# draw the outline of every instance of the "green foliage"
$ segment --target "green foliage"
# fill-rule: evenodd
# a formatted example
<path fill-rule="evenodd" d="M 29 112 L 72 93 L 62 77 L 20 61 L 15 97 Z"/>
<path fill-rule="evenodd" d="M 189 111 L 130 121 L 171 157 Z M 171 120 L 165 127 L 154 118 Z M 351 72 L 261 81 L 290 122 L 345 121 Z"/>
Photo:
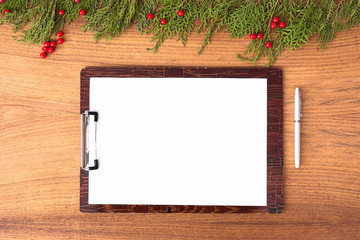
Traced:
<path fill-rule="evenodd" d="M 250 62 L 255 63 L 258 59 L 267 55 L 269 59 L 269 65 L 276 59 L 277 55 L 283 48 L 280 43 L 279 38 L 276 38 L 276 41 L 271 41 L 270 29 L 270 25 L 272 21 L 273 16 L 280 16 L 276 12 L 280 11 L 282 4 L 278 5 L 279 1 L 278 0 L 260 1 L 255 1 L 249 0 L 248 4 L 253 7 L 241 6 L 240 9 L 244 8 L 244 11 L 236 12 L 233 14 L 233 18 L 241 19 L 241 17 L 244 17 L 246 13 L 245 11 L 248 11 L 248 15 L 251 16 L 253 21 L 259 21 L 261 27 L 258 28 L 248 24 L 243 24 L 244 20 L 238 20 L 237 24 L 241 25 L 245 25 L 248 27 L 241 28 L 233 26 L 233 27 L 229 29 L 231 31 L 231 36 L 239 37 L 251 33 L 262 33 L 263 35 L 262 39 L 258 39 L 251 41 L 246 50 L 244 55 L 250 54 L 250 57 L 246 57 L 242 55 L 238 54 L 237 57 L 238 59 Z M 269 41 L 273 43 L 273 47 L 269 49 L 266 48 L 266 43 Z M 258 15 L 259 13 L 263 13 L 262 15 Z M 274 53 L 274 48 L 276 50 Z M 249 31 L 253 30 L 253 32 Z"/>
<path fill-rule="evenodd" d="M 43 1 L 41 0 L 31 0 L 29 5 L 30 5 L 26 12 L 25 13 L 23 17 L 23 23 L 25 24 L 35 19 L 35 16 L 39 16 L 37 15 L 39 14 L 41 9 L 45 9 L 41 7 L 41 3 L 43 3 Z M 19 26 L 20 28 L 20 25 Z"/>
<path fill-rule="evenodd" d="M 246 5 L 238 7 L 231 16 L 231 22 L 228 28 L 232 37 L 239 37 L 260 31 L 262 31 L 264 35 L 263 39 L 252 41 L 244 54 L 250 54 L 250 58 L 242 55 L 237 56 L 240 60 L 244 60 L 255 63 L 259 58 L 267 56 L 269 60 L 268 66 L 272 65 L 285 49 L 294 50 L 302 46 L 309 41 L 310 37 L 315 33 L 319 33 L 319 42 L 323 48 L 326 44 L 334 39 L 336 33 L 355 26 L 359 23 L 360 19 L 359 15 L 360 5 L 360 0 L 350 0 L 348 3 L 343 0 L 336 4 L 333 0 L 308 0 L 299 2 L 294 0 L 282 0 L 258 1 L 257 2 L 248 0 Z M 271 21 L 273 16 L 278 16 L 280 20 L 286 22 L 287 26 L 283 29 L 270 30 Z M 266 22 L 261 25 L 265 28 L 255 27 L 260 23 L 253 25 L 244 20 L 248 16 L 252 22 L 263 20 L 257 17 L 260 11 L 265 11 Z M 264 46 L 268 40 L 274 45 L 268 49 Z"/>
<path fill-rule="evenodd" d="M 171 39 L 173 36 L 178 35 L 178 40 L 182 41 L 183 46 L 185 46 L 188 36 L 192 31 L 194 26 L 194 22 L 199 16 L 199 12 L 197 7 L 195 1 L 191 0 L 187 1 L 179 0 L 160 0 L 161 8 L 155 13 L 151 23 L 150 28 L 146 33 L 153 33 L 154 35 L 151 41 L 155 41 L 156 43 L 153 49 L 147 49 L 156 52 L 160 45 L 167 39 Z M 181 9 L 185 11 L 184 16 L 178 16 L 178 11 Z M 164 25 L 161 25 L 160 23 L 163 18 L 168 22 Z"/>
<path fill-rule="evenodd" d="M 340 16 L 338 16 L 339 12 L 339 9 L 337 5 L 334 1 L 326 1 L 326 2 L 323 7 L 324 17 L 325 21 L 322 21 L 319 25 L 319 26 L 318 30 L 320 39 L 319 40 L 321 44 L 321 46 L 326 46 L 327 42 L 332 41 L 335 37 L 335 28 L 339 27 L 337 21 L 336 23 L 336 19 Z M 342 2 L 339 2 L 339 7 L 341 6 Z"/>
<path fill-rule="evenodd" d="M 266 18 L 260 17 L 258 16 L 265 16 L 266 12 L 266 6 L 262 3 L 258 3 L 252 0 L 245 0 L 243 4 L 236 8 L 230 16 L 230 21 L 227 30 L 231 32 L 231 37 L 240 37 L 254 33 L 264 32 L 266 24 L 267 26 Z"/>
<path fill-rule="evenodd" d="M 283 34 L 283 38 L 282 40 L 286 46 L 288 46 L 292 50 L 296 49 L 300 47 L 309 40 L 310 36 L 314 33 L 319 29 L 319 24 L 322 17 L 322 11 L 313 4 L 315 3 L 309 3 L 303 2 L 303 4 L 296 5 L 296 7 L 291 11 L 294 11 L 294 16 L 291 22 L 292 23 L 282 30 Z"/>
<path fill-rule="evenodd" d="M 135 23 L 135 27 L 139 33 L 140 31 L 141 35 L 150 25 L 152 21 L 147 17 L 149 13 L 154 13 L 155 10 L 159 3 L 159 0 L 138 0 L 136 8 Z"/>
<path fill-rule="evenodd" d="M 92 16 L 95 12 L 98 6 L 98 0 L 82 0 L 78 3 L 75 3 L 74 0 L 58 0 L 57 3 L 57 10 L 63 9 L 65 12 L 68 23 L 70 23 L 79 17 L 79 11 L 83 8 L 86 12 L 85 18 L 88 18 Z"/>
<path fill-rule="evenodd" d="M 89 22 L 84 26 L 82 28 L 83 32 L 89 29 L 95 32 L 94 38 L 97 43 L 101 38 L 105 37 L 106 40 L 109 40 L 114 37 L 118 36 L 120 32 L 124 31 L 130 25 L 133 18 L 135 14 L 136 4 L 136 0 L 102 0 L 101 3 L 102 6 L 91 16 L 85 19 Z"/>
<path fill-rule="evenodd" d="M 241 2 L 240 0 L 205 0 L 200 2 L 198 6 L 199 8 L 201 23 L 197 30 L 197 34 L 202 29 L 206 30 L 204 41 L 199 50 L 197 54 L 201 54 L 204 48 L 210 41 L 212 34 L 216 34 L 221 28 L 229 24 L 231 19 L 228 17 L 232 14 L 235 9 Z"/>
<path fill-rule="evenodd" d="M 0 19 L 0 23 L 7 21 L 15 26 L 14 31 L 15 32 L 20 28 L 22 24 L 25 24 L 29 21 L 34 20 L 29 29 L 25 31 L 23 36 L 20 41 L 24 41 L 31 44 L 41 43 L 49 39 L 51 35 L 63 27 L 66 17 L 69 23 L 76 19 L 79 15 L 80 9 L 86 9 L 88 17 L 96 10 L 98 4 L 98 0 L 83 0 L 75 4 L 73 0 L 31 0 L 30 3 L 26 0 L 8 0 L 3 3 L 6 5 L 0 5 L 0 8 L 9 9 L 11 12 Z M 65 11 L 65 15 L 61 16 L 57 13 L 61 9 Z"/>
<path fill-rule="evenodd" d="M 44 41 L 48 40 L 51 34 L 56 31 L 62 26 L 64 21 L 64 17 L 59 15 L 57 12 L 57 0 L 46 1 L 48 0 L 39 0 L 37 5 L 32 9 L 33 11 L 27 13 L 26 18 L 30 20 L 34 18 L 36 19 L 31 25 L 31 26 L 28 30 L 24 31 L 24 35 L 21 40 L 26 42 L 29 44 L 43 43 Z"/>
<path fill-rule="evenodd" d="M 94 38 L 96 42 L 103 38 L 108 40 L 119 35 L 123 31 L 129 27 L 134 19 L 136 29 L 141 33 L 153 34 L 152 41 L 156 42 L 153 49 L 155 53 L 164 41 L 175 36 L 185 45 L 188 37 L 194 29 L 194 22 L 199 21 L 196 32 L 205 31 L 204 40 L 198 51 L 199 55 L 210 41 L 212 35 L 221 30 L 230 31 L 230 37 L 235 38 L 247 37 L 252 33 L 263 33 L 263 39 L 251 40 L 244 54 L 236 55 L 239 59 L 255 63 L 259 58 L 268 57 L 268 66 L 272 65 L 285 49 L 294 50 L 301 47 L 308 42 L 311 36 L 318 33 L 320 46 L 324 47 L 336 37 L 336 33 L 353 28 L 360 23 L 360 0 L 237 0 L 81 0 L 78 4 L 71 0 L 6 0 L 0 4 L 0 14 L 6 9 L 10 9 L 10 13 L 0 15 L 0 25 L 4 23 L 13 25 L 15 32 L 30 21 L 30 26 L 23 34 L 21 40 L 30 44 L 41 43 L 49 39 L 51 35 L 63 27 L 66 22 L 70 23 L 78 18 L 80 9 L 86 10 L 85 25 L 82 30 L 91 30 L 95 32 Z M 273 30 L 269 28 L 274 15 L 286 23 L 286 28 Z M 184 16 L 180 17 L 177 13 L 180 9 L 184 10 Z M 146 17 L 149 13 L 153 13 L 154 17 L 151 21 Z M 65 11 L 65 15 L 61 16 L 57 13 L 61 9 Z M 161 19 L 166 19 L 167 25 L 160 25 Z M 272 48 L 266 48 L 266 44 L 269 40 L 272 44 Z"/>
<path fill-rule="evenodd" d="M 0 18 L 0 25 L 4 23 L 6 23 L 10 24 L 14 26 L 14 32 L 18 31 L 20 28 L 23 20 L 23 16 L 26 12 L 28 8 L 29 2 L 29 0 L 7 0 L 0 4 L 0 13 L 2 14 L 6 8 L 7 9 L 11 11 Z"/>
<path fill-rule="evenodd" d="M 324 17 L 321 22 L 318 30 L 319 36 L 319 40 L 321 47 L 325 47 L 328 43 L 335 39 L 336 32 L 340 32 L 346 29 L 350 29 L 360 23 L 360 0 L 351 0 L 348 2 L 340 1 L 336 4 L 334 1 L 328 0 L 321 3 L 318 9 L 322 9 L 324 12 Z"/>
<path fill-rule="evenodd" d="M 340 15 L 342 24 L 344 24 L 345 28 L 349 30 L 350 29 L 354 27 L 360 23 L 360 0 L 350 0 L 348 4 L 343 4 L 339 12 L 339 17 Z"/>

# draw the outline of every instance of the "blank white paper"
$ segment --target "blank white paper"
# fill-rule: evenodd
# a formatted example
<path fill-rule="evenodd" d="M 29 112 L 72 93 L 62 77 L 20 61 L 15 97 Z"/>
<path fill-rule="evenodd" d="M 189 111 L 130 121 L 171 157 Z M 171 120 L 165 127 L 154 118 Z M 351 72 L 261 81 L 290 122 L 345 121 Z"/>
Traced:
<path fill-rule="evenodd" d="M 267 206 L 267 79 L 205 78 L 90 78 L 90 110 L 99 112 L 97 135 L 99 170 L 89 171 L 89 204 L 192 205 L 253 206 Z M 94 151 L 90 151 L 90 157 L 94 159 Z"/>

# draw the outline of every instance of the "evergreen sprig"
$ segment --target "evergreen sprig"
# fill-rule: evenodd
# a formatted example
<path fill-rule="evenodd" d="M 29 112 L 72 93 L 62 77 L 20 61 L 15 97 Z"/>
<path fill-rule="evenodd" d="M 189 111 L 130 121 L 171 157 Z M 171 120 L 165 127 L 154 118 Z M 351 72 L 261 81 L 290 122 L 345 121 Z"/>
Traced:
<path fill-rule="evenodd" d="M 151 33 L 155 34 L 151 40 L 156 42 L 154 48 L 147 50 L 152 50 L 155 52 L 166 39 L 170 39 L 176 35 L 178 36 L 178 41 L 180 40 L 185 47 L 188 35 L 192 32 L 194 26 L 194 22 L 199 16 L 199 10 L 196 6 L 196 2 L 193 0 L 186 1 L 180 0 L 160 0 L 161 7 L 156 13 L 149 30 L 146 32 L 147 34 Z M 178 11 L 181 9 L 185 11 L 185 15 L 181 17 L 178 16 Z M 163 18 L 168 22 L 164 25 L 161 25 L 160 23 Z"/>
<path fill-rule="evenodd" d="M 8 0 L 0 4 L 0 13 L 3 13 L 5 9 L 11 10 L 10 12 L 6 14 L 1 18 L 0 19 L 0 25 L 4 23 L 6 23 L 10 24 L 14 26 L 13 32 L 17 32 L 20 28 L 22 24 L 24 14 L 27 12 L 29 4 L 29 0 Z"/>
<path fill-rule="evenodd" d="M 235 38 L 247 37 L 252 33 L 262 33 L 264 38 L 250 42 L 244 54 L 237 54 L 238 59 L 255 63 L 259 58 L 268 57 L 268 66 L 272 65 L 285 49 L 294 50 L 301 47 L 308 42 L 311 36 L 318 33 L 320 46 L 324 47 L 336 37 L 336 33 L 353 28 L 360 24 L 360 0 L 229 0 L 81 0 L 78 4 L 71 0 L 7 0 L 0 4 L 0 14 L 6 9 L 10 9 L 10 13 L 0 15 L 0 25 L 4 23 L 13 25 L 13 31 L 16 32 L 24 25 L 31 21 L 30 27 L 20 37 L 20 41 L 24 41 L 30 44 L 41 43 L 48 40 L 50 36 L 62 28 L 65 23 L 70 23 L 78 18 L 80 9 L 86 10 L 85 19 L 87 23 L 81 29 L 85 31 L 90 30 L 95 32 L 94 38 L 96 43 L 102 38 L 108 40 L 117 36 L 131 25 L 134 19 L 136 29 L 141 33 L 153 34 L 152 41 L 156 43 L 152 49 L 155 53 L 164 41 L 175 36 L 185 46 L 188 37 L 194 29 L 194 23 L 198 19 L 200 23 L 195 32 L 205 31 L 205 38 L 198 51 L 199 55 L 210 41 L 212 34 L 216 34 L 220 30 L 230 31 L 230 37 Z M 274 15 L 286 23 L 286 27 L 282 29 L 271 30 L 270 25 Z M 181 9 L 186 13 L 181 18 L 176 14 Z M 146 17 L 150 13 L 154 13 L 154 19 L 150 20 Z M 61 9 L 65 11 L 65 15 L 61 16 L 57 13 Z M 167 25 L 160 25 L 161 19 L 166 19 Z M 266 48 L 266 44 L 269 40 L 272 44 L 272 48 Z"/>
<path fill-rule="evenodd" d="M 64 21 L 64 17 L 57 14 L 57 0 L 46 1 L 48 0 L 38 0 L 33 2 L 34 6 L 31 11 L 28 11 L 24 18 L 30 20 L 35 19 L 28 30 L 24 31 L 24 34 L 21 40 L 26 42 L 29 44 L 43 43 L 43 42 L 48 40 L 51 34 L 57 31 L 61 27 L 63 26 Z"/>
<path fill-rule="evenodd" d="M 245 0 L 243 4 L 237 7 L 234 11 L 230 16 L 230 21 L 227 30 L 231 32 L 231 37 L 240 37 L 254 33 L 264 32 L 265 27 L 267 22 L 267 18 L 259 18 L 259 16 L 264 16 L 266 13 L 266 9 L 264 4 L 256 2 L 252 0 Z"/>
<path fill-rule="evenodd" d="M 88 23 L 82 27 L 83 32 L 90 29 L 95 32 L 94 38 L 97 43 L 101 38 L 105 37 L 106 40 L 110 40 L 111 38 L 116 37 L 123 31 L 130 26 L 132 20 L 135 14 L 136 4 L 136 0 L 101 0 L 101 7 L 91 16 L 85 17 Z"/>
<path fill-rule="evenodd" d="M 230 0 L 226 1 L 222 0 L 205 0 L 199 3 L 199 8 L 201 23 L 197 30 L 198 34 L 202 28 L 206 31 L 204 40 L 197 54 L 201 54 L 206 45 L 210 42 L 210 37 L 211 39 L 212 34 L 216 34 L 222 27 L 226 26 L 231 22 L 229 17 L 235 9 L 240 3 L 240 0 Z"/>
<path fill-rule="evenodd" d="M 138 0 L 136 8 L 135 23 L 135 27 L 141 34 L 149 27 L 152 22 L 151 20 L 147 17 L 149 13 L 153 13 L 157 7 L 159 3 L 159 0 Z"/>
<path fill-rule="evenodd" d="M 17 15 L 22 15 L 12 24 L 15 26 L 14 31 L 16 31 L 20 28 L 22 24 L 25 24 L 29 21 L 34 20 L 28 30 L 24 31 L 24 34 L 20 41 L 24 41 L 31 44 L 41 43 L 48 40 L 52 34 L 56 32 L 63 27 L 66 17 L 69 24 L 77 18 L 81 9 L 85 8 L 88 16 L 92 16 L 98 5 L 98 0 L 83 0 L 76 5 L 73 0 L 31 0 L 29 4 L 27 0 L 8 0 L 4 2 L 6 3 L 16 2 L 16 4 L 11 6 L 11 15 L 6 14 L 5 17 L 0 19 L 0 24 L 2 23 L 1 20 L 13 17 L 12 13 Z M 57 13 L 60 9 L 65 11 L 66 15 L 62 16 Z M 19 4 L 23 4 L 23 9 L 21 9 Z M 13 8 L 13 6 L 19 6 L 18 8 Z M 13 13 L 14 9 L 15 9 L 15 13 Z"/>
<path fill-rule="evenodd" d="M 300 47 L 305 43 L 307 43 L 311 35 L 315 33 L 318 28 L 319 30 L 319 24 L 322 17 L 322 11 L 313 4 L 315 3 L 309 3 L 304 5 L 302 4 L 297 5 L 297 8 L 294 8 L 293 11 L 298 14 L 292 20 L 292 24 L 281 30 L 283 33 L 283 37 L 282 42 L 283 40 L 285 46 L 289 46 L 290 50 L 294 50 Z"/>
<path fill-rule="evenodd" d="M 86 18 L 92 17 L 98 7 L 98 0 L 82 0 L 78 3 L 75 3 L 74 0 L 58 0 L 58 2 L 57 7 L 59 11 L 61 9 L 65 11 L 66 15 L 67 21 L 69 24 L 73 21 L 79 17 L 79 11 L 82 9 L 86 10 Z"/>
<path fill-rule="evenodd" d="M 249 1 L 248 4 L 254 7 L 245 10 L 251 11 L 247 14 L 255 16 L 257 13 L 257 11 L 265 12 L 265 18 L 262 18 L 261 28 L 259 29 L 263 36 L 261 39 L 253 41 L 248 45 L 247 49 L 243 55 L 239 54 L 237 56 L 238 59 L 250 62 L 255 63 L 258 59 L 267 55 L 269 59 L 269 65 L 275 60 L 280 49 L 282 49 L 278 37 L 274 43 L 273 41 L 273 48 L 267 49 L 266 46 L 266 42 L 270 41 L 271 37 L 270 32 L 270 25 L 275 12 L 280 9 L 278 4 L 280 0 L 271 0 L 267 2 L 263 1 Z M 239 37 L 251 33 L 238 28 L 233 27 L 231 34 L 231 36 L 235 36 Z M 243 14 L 243 12 L 235 13 L 233 14 Z M 244 5 L 239 8 L 247 8 Z M 250 54 L 250 57 L 246 57 L 244 56 Z M 273 52 L 276 47 L 277 51 Z M 253 29 L 249 28 L 248 31 Z M 237 16 L 235 15 L 233 18 Z"/>
<path fill-rule="evenodd" d="M 339 12 L 339 16 L 341 16 L 341 20 L 342 24 L 344 24 L 346 29 L 350 29 L 354 27 L 359 24 L 360 20 L 360 0 L 351 0 L 347 3 L 349 4 L 343 4 Z"/>

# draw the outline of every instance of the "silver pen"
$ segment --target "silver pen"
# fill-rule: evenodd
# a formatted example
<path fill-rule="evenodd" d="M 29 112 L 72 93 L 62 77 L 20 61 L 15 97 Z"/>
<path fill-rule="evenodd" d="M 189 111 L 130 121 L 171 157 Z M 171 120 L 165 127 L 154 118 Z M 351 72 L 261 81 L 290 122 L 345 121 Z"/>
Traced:
<path fill-rule="evenodd" d="M 295 96 L 294 103 L 295 101 L 294 110 L 295 115 L 294 118 L 294 147 L 295 163 L 295 167 L 298 168 L 300 167 L 300 137 L 301 133 L 300 132 L 300 128 L 302 113 L 302 98 L 301 93 L 299 88 L 296 88 L 295 91 Z"/>

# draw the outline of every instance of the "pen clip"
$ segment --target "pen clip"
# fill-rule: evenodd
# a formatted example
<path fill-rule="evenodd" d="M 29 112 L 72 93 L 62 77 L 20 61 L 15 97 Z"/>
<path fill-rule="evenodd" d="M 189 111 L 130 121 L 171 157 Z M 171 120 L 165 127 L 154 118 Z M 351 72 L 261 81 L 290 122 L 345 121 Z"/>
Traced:
<path fill-rule="evenodd" d="M 302 96 L 300 93 L 300 117 L 302 117 Z"/>

